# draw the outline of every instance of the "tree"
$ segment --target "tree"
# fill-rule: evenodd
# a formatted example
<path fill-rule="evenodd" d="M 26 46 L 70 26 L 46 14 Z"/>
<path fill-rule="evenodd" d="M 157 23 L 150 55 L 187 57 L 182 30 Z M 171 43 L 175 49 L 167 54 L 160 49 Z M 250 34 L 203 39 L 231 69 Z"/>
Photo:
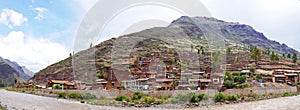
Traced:
<path fill-rule="evenodd" d="M 230 54 L 231 52 L 231 48 L 229 46 L 226 51 L 227 54 Z"/>
<path fill-rule="evenodd" d="M 270 60 L 273 61 L 275 60 L 275 52 L 273 50 L 270 55 Z"/>
<path fill-rule="evenodd" d="M 270 53 L 270 48 L 267 48 L 264 52 L 264 54 L 269 55 Z"/>
<path fill-rule="evenodd" d="M 297 61 L 297 54 L 295 53 L 293 53 L 293 58 L 292 56 L 293 63 L 296 63 Z"/>
<path fill-rule="evenodd" d="M 4 87 L 4 83 L 2 82 L 0 82 L 0 87 Z"/>
<path fill-rule="evenodd" d="M 90 43 L 90 48 L 92 48 L 92 43 Z"/>
<path fill-rule="evenodd" d="M 286 57 L 286 56 L 283 52 L 282 57 L 284 60 Z"/>
<path fill-rule="evenodd" d="M 98 79 L 104 79 L 106 77 L 106 73 L 98 73 L 97 71 L 97 75 Z"/>
<path fill-rule="evenodd" d="M 244 83 L 246 80 L 246 76 L 242 75 L 244 76 L 237 76 L 234 78 L 234 82 L 236 82 L 240 84 Z"/>
<path fill-rule="evenodd" d="M 203 48 L 201 54 L 204 55 L 205 54 L 205 50 Z"/>
<path fill-rule="evenodd" d="M 223 84 L 224 86 L 225 87 L 228 89 L 232 89 L 234 86 L 234 82 L 230 80 L 226 80 L 226 82 L 225 80 Z"/>
<path fill-rule="evenodd" d="M 256 69 L 255 67 L 250 67 L 250 69 L 249 69 L 251 73 L 251 75 L 252 77 Z"/>
<path fill-rule="evenodd" d="M 239 61 L 239 59 L 236 55 L 234 62 L 234 63 L 238 63 Z"/>
<path fill-rule="evenodd" d="M 279 55 L 277 54 L 275 54 L 274 60 L 277 61 L 279 60 Z"/>
<path fill-rule="evenodd" d="M 287 55 L 287 59 L 288 57 L 290 59 L 291 58 L 291 54 L 290 53 Z"/>
<path fill-rule="evenodd" d="M 256 79 L 262 79 L 262 74 L 258 74 L 256 77 Z"/>
<path fill-rule="evenodd" d="M 226 71 L 224 77 L 224 81 L 227 80 L 233 80 L 232 75 L 230 72 Z"/>
<path fill-rule="evenodd" d="M 249 71 L 250 69 L 250 72 L 254 73 L 256 69 L 255 67 L 250 67 Z"/>
<path fill-rule="evenodd" d="M 255 47 L 252 52 L 251 58 L 256 60 L 260 60 L 261 58 L 261 49 L 259 49 Z"/>
<path fill-rule="evenodd" d="M 249 48 L 250 53 L 251 52 L 255 52 L 253 51 L 257 49 L 257 47 L 255 46 L 250 45 Z"/>

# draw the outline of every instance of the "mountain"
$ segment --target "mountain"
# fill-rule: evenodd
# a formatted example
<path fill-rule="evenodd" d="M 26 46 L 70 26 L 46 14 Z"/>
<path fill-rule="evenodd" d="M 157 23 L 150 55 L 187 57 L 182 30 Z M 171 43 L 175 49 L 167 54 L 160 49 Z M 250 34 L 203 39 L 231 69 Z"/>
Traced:
<path fill-rule="evenodd" d="M 24 81 L 26 81 L 30 79 L 32 76 L 33 78 L 34 73 L 26 68 L 25 66 L 20 66 L 18 63 L 10 61 L 9 59 L 5 59 L 5 62 L 11 66 L 11 67 L 17 71 L 22 79 L 24 79 Z"/>
<path fill-rule="evenodd" d="M 32 77 L 34 76 L 34 73 L 26 68 L 25 66 L 21 66 L 17 63 L 9 60 L 7 59 L 3 59 L 1 56 L 0 58 L 0 82 L 4 83 L 5 86 L 11 86 L 15 84 L 16 82 L 21 81 L 27 81 Z"/>
<path fill-rule="evenodd" d="M 174 21 L 173 21 L 171 25 L 177 25 L 175 26 L 181 25 L 179 26 L 186 27 L 190 25 L 188 24 L 196 25 L 199 27 L 208 29 L 209 32 L 206 33 L 216 33 L 222 36 L 227 41 L 234 42 L 238 44 L 243 44 L 255 46 L 260 47 L 264 49 L 268 49 L 273 50 L 279 54 L 290 54 L 297 53 L 299 57 L 300 53 L 296 50 L 294 49 L 289 47 L 285 44 L 280 44 L 279 42 L 272 40 L 270 40 L 266 37 L 265 37 L 263 33 L 258 32 L 251 27 L 251 26 L 234 22 L 226 22 L 222 20 L 219 20 L 215 18 L 203 17 L 196 17 L 192 18 L 185 16 L 184 16 L 180 18 Z M 201 36 L 204 33 L 200 33 Z M 226 44 L 229 45 L 231 44 Z"/>
<path fill-rule="evenodd" d="M 73 80 L 80 79 L 83 81 L 89 82 L 96 79 L 96 71 L 105 72 L 109 73 L 113 64 L 119 64 L 120 68 L 124 64 L 128 64 L 127 58 L 135 55 L 146 56 L 156 51 L 161 51 L 165 52 L 165 56 L 170 56 L 173 58 L 178 58 L 178 53 L 189 51 L 198 51 L 194 48 L 201 48 L 206 51 L 225 51 L 229 46 L 234 52 L 249 51 L 249 46 L 256 46 L 265 49 L 275 50 L 274 51 L 279 54 L 286 53 L 297 53 L 299 57 L 300 55 L 298 51 L 283 44 L 270 40 L 263 35 L 263 33 L 258 32 L 248 25 L 238 23 L 221 21 L 215 18 L 201 17 L 191 17 L 183 16 L 178 19 L 173 21 L 168 27 L 156 27 L 138 32 L 122 36 L 105 41 L 91 48 L 81 51 L 70 57 L 47 67 L 36 73 L 32 79 L 37 82 L 42 83 L 46 82 L 52 79 L 56 79 Z M 119 78 L 124 78 L 128 77 L 128 74 L 120 74 Z M 198 59 L 186 59 L 192 61 L 187 64 L 193 64 Z M 192 56 L 186 55 L 182 55 L 188 58 L 193 58 Z M 168 58 L 163 60 L 169 60 Z"/>
<path fill-rule="evenodd" d="M 18 81 L 24 80 L 20 77 L 20 75 L 17 70 L 10 66 L 4 59 L 0 57 L 0 82 L 4 83 L 4 85 L 11 86 L 9 85 L 13 85 Z"/>

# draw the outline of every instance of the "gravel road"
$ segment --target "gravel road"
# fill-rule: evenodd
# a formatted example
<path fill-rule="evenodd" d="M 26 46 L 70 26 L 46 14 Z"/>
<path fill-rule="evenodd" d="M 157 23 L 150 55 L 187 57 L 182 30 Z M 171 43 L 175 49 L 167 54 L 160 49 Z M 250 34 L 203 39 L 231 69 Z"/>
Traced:
<path fill-rule="evenodd" d="M 60 99 L 48 97 L 39 96 L 28 94 L 13 92 L 8 91 L 4 90 L 0 90 L 0 101 L 2 105 L 6 105 L 9 109 L 23 110 L 117 110 L 135 110 L 143 110 L 147 108 L 119 108 L 110 107 L 98 106 L 86 104 L 79 103 L 78 101 L 67 100 L 65 99 Z M 267 100 L 257 101 L 237 104 L 227 105 L 214 106 L 209 108 L 200 108 L 186 109 L 189 110 L 197 110 L 201 109 L 208 110 L 278 110 L 276 109 L 285 110 L 300 110 L 300 96 L 294 96 L 292 97 L 285 97 Z M 148 108 L 146 109 L 149 110 L 154 110 L 154 108 Z"/>

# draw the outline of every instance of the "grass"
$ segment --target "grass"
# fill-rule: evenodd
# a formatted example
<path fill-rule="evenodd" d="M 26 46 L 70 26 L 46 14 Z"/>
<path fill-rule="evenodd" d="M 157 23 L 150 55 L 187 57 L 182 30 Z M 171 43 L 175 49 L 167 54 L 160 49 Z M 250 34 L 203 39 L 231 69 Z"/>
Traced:
<path fill-rule="evenodd" d="M 6 110 L 8 109 L 0 104 L 0 110 Z"/>
<path fill-rule="evenodd" d="M 18 91 L 17 88 L 7 87 L 6 86 L 5 90 L 10 91 L 18 92 L 16 91 Z"/>

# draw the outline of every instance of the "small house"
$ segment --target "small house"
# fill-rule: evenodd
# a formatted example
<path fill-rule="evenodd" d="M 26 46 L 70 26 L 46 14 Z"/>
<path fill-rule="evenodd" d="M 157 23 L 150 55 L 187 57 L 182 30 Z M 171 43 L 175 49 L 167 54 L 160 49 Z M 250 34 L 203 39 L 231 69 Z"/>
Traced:
<path fill-rule="evenodd" d="M 64 80 L 51 80 L 46 84 L 46 88 L 57 89 L 76 89 L 75 84 L 75 83 L 70 81 Z"/>

